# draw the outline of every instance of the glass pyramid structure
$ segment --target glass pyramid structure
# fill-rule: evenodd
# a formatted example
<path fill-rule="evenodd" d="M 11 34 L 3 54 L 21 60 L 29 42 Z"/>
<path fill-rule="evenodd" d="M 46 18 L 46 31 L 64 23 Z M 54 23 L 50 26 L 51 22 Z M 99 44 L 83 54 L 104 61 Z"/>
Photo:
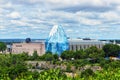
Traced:
<path fill-rule="evenodd" d="M 57 53 L 55 54 L 61 55 L 62 52 L 69 49 L 69 44 L 67 38 L 67 37 L 62 26 L 60 25 L 55 25 L 54 27 L 53 25 L 52 31 L 51 29 L 48 39 L 47 37 L 45 44 L 47 53 L 48 52 L 52 52 L 53 54 Z"/>

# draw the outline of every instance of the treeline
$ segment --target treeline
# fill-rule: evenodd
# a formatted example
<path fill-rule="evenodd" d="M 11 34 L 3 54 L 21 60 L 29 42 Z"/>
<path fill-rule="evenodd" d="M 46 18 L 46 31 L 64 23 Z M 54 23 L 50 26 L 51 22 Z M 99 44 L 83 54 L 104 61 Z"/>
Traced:
<path fill-rule="evenodd" d="M 120 57 L 120 46 L 119 46 L 115 44 L 108 44 L 104 45 L 102 49 L 96 48 L 98 47 L 93 46 L 84 50 L 79 50 L 75 52 L 71 51 L 65 51 L 61 54 L 61 58 L 64 59 L 68 60 L 72 58 L 77 59 L 83 59 L 87 58 L 96 59 L 100 58 L 113 57 Z"/>
<path fill-rule="evenodd" d="M 104 59 L 99 62 L 101 64 L 96 64 L 99 65 L 104 69 L 101 71 L 93 72 L 92 70 L 88 68 L 89 69 L 83 70 L 83 72 L 78 73 L 72 72 L 75 73 L 75 77 L 70 77 L 66 76 L 65 72 L 59 69 L 53 69 L 43 70 L 42 72 L 32 71 L 34 72 L 28 71 L 28 64 L 27 66 L 26 61 L 32 60 L 33 61 L 32 59 L 37 60 L 48 60 L 48 61 L 52 59 L 57 61 L 58 57 L 57 58 L 54 54 L 54 56 L 50 53 L 48 53 L 40 57 L 41 56 L 37 56 L 38 59 L 35 59 L 36 56 L 35 55 L 31 56 L 28 56 L 27 53 L 24 53 L 20 54 L 1 54 L 0 57 L 0 80 L 65 80 L 63 79 L 68 80 L 82 80 L 80 79 L 84 80 L 88 79 L 93 80 L 98 80 L 105 79 L 105 80 L 109 78 L 112 79 L 110 80 L 116 79 L 116 80 L 120 78 L 119 73 L 120 75 L 120 63 L 119 61 L 115 61 L 107 60 Z M 71 60 L 65 61 L 67 60 L 63 61 L 60 61 L 60 64 L 63 64 L 65 62 L 67 63 L 67 67 L 68 73 L 71 65 L 75 65 L 77 70 L 77 66 L 79 66 L 83 64 L 85 64 L 82 66 L 88 65 L 88 64 L 93 66 L 93 63 L 90 63 L 88 60 L 86 63 L 86 57 L 85 59 Z M 48 56 L 52 56 L 53 57 L 48 57 Z M 35 52 L 34 54 L 36 54 Z"/>
<path fill-rule="evenodd" d="M 26 54 L 27 57 L 24 59 L 28 60 L 26 59 L 31 60 L 46 60 L 44 61 L 58 60 L 58 59 L 60 56 L 63 60 L 78 59 L 83 59 L 88 58 L 95 59 L 103 57 L 105 58 L 106 57 L 119 57 L 120 55 L 120 46 L 119 46 L 115 44 L 108 44 L 104 45 L 102 49 L 96 48 L 98 47 L 93 46 L 84 50 L 80 50 L 73 52 L 75 51 L 65 51 L 59 56 L 57 54 L 53 54 L 50 52 L 45 52 L 47 53 L 42 56 L 38 56 L 37 52 L 35 51 L 32 56 L 28 56 L 28 54 L 27 53 L 23 53 Z M 6 49 L 6 44 L 2 42 L 0 42 L 0 51 L 3 53 Z"/>
<path fill-rule="evenodd" d="M 38 56 L 37 52 L 35 51 L 32 56 L 30 56 L 26 53 L 16 54 L 0 54 L 0 80 L 82 80 L 100 80 L 102 79 L 107 80 L 105 79 L 112 80 L 119 80 L 120 78 L 119 73 L 120 75 L 120 61 L 115 61 L 108 59 L 110 60 L 104 59 L 107 57 L 119 57 L 120 52 L 120 48 L 118 45 L 112 44 L 105 44 L 102 49 L 96 48 L 98 47 L 93 46 L 87 49 L 83 50 L 75 51 L 77 52 L 71 51 L 65 51 L 59 56 L 56 54 L 52 54 L 51 52 L 47 52 L 47 53 L 41 56 Z M 27 70 L 29 69 L 27 64 L 26 61 L 49 61 L 55 64 L 56 65 L 61 64 L 59 65 L 63 64 L 67 66 L 66 71 L 63 71 L 59 69 L 53 69 L 43 70 L 42 72 L 32 71 L 34 72 Z M 90 69 L 89 68 L 82 71 L 83 72 L 78 71 L 79 67 L 83 67 L 83 69 L 86 65 L 91 66 L 99 66 L 104 70 L 94 72 Z M 66 76 L 65 72 L 71 72 L 71 69 L 74 65 L 76 69 L 71 73 L 75 73 L 77 75 L 74 77 L 70 77 Z M 4 48 L 0 48 L 0 51 L 4 51 Z M 76 70 L 77 72 L 73 72 Z"/>
<path fill-rule="evenodd" d="M 31 60 L 39 60 L 48 61 L 59 60 L 59 58 L 62 58 L 62 60 L 70 60 L 85 59 L 90 59 L 94 60 L 102 58 L 115 57 L 120 57 L 120 46 L 113 44 L 108 44 L 104 45 L 102 49 L 96 48 L 98 47 L 93 46 L 84 50 L 80 50 L 73 52 L 75 51 L 64 51 L 60 56 L 56 54 L 52 54 L 51 52 L 45 52 L 47 53 L 41 56 L 38 56 L 37 52 L 35 51 L 33 54 L 33 56 L 27 56 L 26 59 Z"/>

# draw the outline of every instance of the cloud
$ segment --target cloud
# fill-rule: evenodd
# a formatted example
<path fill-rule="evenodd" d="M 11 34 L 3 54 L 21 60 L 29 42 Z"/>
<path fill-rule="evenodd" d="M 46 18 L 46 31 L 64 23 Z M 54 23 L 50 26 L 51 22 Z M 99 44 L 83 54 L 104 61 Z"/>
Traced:
<path fill-rule="evenodd" d="M 48 0 L 49 3 L 48 4 L 53 7 L 50 7 L 54 10 L 61 10 L 69 12 L 73 12 L 84 11 L 94 11 L 98 12 L 97 11 L 101 12 L 110 11 L 108 10 L 113 10 L 115 7 L 110 3 L 108 2 L 110 1 L 102 0 L 75 0 L 77 1 L 67 0 L 62 1 L 60 0 L 55 1 L 53 0 Z"/>
<path fill-rule="evenodd" d="M 12 1 L 12 3 L 17 4 L 29 5 L 29 6 L 31 5 L 35 6 L 36 5 L 41 7 L 41 9 L 42 9 L 46 10 L 44 9 L 59 10 L 71 12 L 86 11 L 99 11 L 101 12 L 115 9 L 116 5 L 119 5 L 120 1 L 114 0 L 116 1 L 110 0 L 111 1 L 103 0 L 74 0 L 76 1 L 70 0 L 63 0 L 65 1 L 58 0 L 54 1 L 56 0 L 44 0 L 46 1 L 42 0 L 15 0 L 17 1 Z M 42 7 L 43 6 L 45 7 Z"/>
<path fill-rule="evenodd" d="M 65 31 L 69 32 L 73 32 L 73 30 L 71 29 L 69 29 Z"/>
<path fill-rule="evenodd" d="M 19 20 L 11 20 L 11 23 L 15 25 L 21 26 L 25 26 L 26 24 L 26 23 Z"/>
<path fill-rule="evenodd" d="M 120 6 L 117 6 L 116 9 L 116 11 L 120 11 Z"/>
<path fill-rule="evenodd" d="M 120 15 L 118 13 L 114 12 L 104 12 L 106 13 L 102 13 L 100 16 L 100 18 L 103 18 L 109 20 L 113 20 L 120 19 Z"/>
<path fill-rule="evenodd" d="M 81 19 L 80 20 L 81 24 L 87 25 L 94 26 L 102 24 L 102 22 L 98 20 L 88 19 L 83 18 Z"/>
<path fill-rule="evenodd" d="M 120 1 L 118 0 L 73 0 L 62 0 L 64 1 L 58 0 L 13 0 L 0 0 L 0 27 L 1 25 L 0 30 L 4 29 L 0 33 L 0 36 L 1 38 L 6 36 L 6 38 L 9 37 L 9 38 L 14 36 L 15 37 L 23 38 L 28 36 L 36 38 L 46 38 L 48 35 L 53 25 L 57 24 L 61 24 L 64 28 L 68 36 L 73 37 L 83 37 L 102 38 L 112 38 L 114 35 L 114 38 L 119 38 L 119 36 L 117 36 L 117 33 L 120 33 L 119 31 L 120 27 L 119 28 L 120 22 Z M 1 33 L 5 32 L 3 37 L 3 35 L 2 35 L 1 34 Z"/>
<path fill-rule="evenodd" d="M 21 16 L 19 12 L 13 12 L 7 15 L 7 16 L 14 19 L 20 18 Z"/>
<path fill-rule="evenodd" d="M 4 26 L 0 26 L 0 30 L 4 30 L 6 28 Z"/>
<path fill-rule="evenodd" d="M 28 33 L 24 32 L 21 32 L 21 34 L 25 34 L 24 35 Z"/>
<path fill-rule="evenodd" d="M 4 7 L 8 8 L 12 7 L 12 3 L 11 2 L 7 2 L 9 3 L 6 3 Z"/>
<path fill-rule="evenodd" d="M 5 0 L 0 0 L 0 4 L 1 4 L 5 3 Z"/>
<path fill-rule="evenodd" d="M 0 9 L 0 13 L 1 15 L 4 10 L 1 8 Z"/>

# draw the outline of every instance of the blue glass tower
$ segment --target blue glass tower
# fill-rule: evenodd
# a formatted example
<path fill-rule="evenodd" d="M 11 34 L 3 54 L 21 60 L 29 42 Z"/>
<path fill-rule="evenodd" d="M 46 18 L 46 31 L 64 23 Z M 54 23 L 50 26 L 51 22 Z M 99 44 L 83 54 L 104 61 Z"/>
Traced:
<path fill-rule="evenodd" d="M 52 30 L 50 32 L 49 36 L 46 40 L 45 44 L 46 48 L 46 51 L 52 52 L 53 54 L 58 53 L 56 54 L 61 55 L 62 52 L 66 50 L 69 50 L 69 45 L 66 34 L 65 34 L 64 30 L 61 25 L 57 25 L 53 26 Z"/>

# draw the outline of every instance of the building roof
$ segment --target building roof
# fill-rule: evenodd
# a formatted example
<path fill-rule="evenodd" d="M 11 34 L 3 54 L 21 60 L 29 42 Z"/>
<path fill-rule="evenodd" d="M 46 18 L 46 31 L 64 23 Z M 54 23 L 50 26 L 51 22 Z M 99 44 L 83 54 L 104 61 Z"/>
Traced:
<path fill-rule="evenodd" d="M 76 39 L 69 39 L 68 42 L 69 40 L 69 44 L 105 44 L 105 41 L 93 40 L 88 40 Z"/>

